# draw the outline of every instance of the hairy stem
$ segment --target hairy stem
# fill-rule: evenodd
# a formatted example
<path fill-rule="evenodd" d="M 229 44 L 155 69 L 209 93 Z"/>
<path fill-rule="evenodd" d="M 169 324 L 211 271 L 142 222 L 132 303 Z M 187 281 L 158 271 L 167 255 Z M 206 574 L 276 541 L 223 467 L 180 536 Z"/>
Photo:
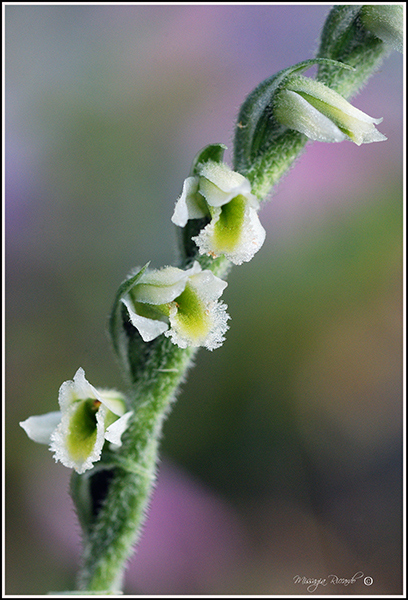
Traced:
<path fill-rule="evenodd" d="M 197 348 L 181 349 L 163 335 L 148 344 L 142 342 L 145 352 L 142 360 L 130 347 L 130 357 L 135 356 L 131 369 L 131 377 L 134 382 L 129 396 L 134 413 L 127 429 L 122 437 L 123 444 L 118 452 L 106 454 L 104 458 L 110 473 L 108 491 L 84 538 L 84 550 L 82 566 L 79 576 L 79 585 L 81 590 L 113 592 L 120 590 L 121 579 L 128 559 L 139 537 L 156 477 L 156 467 L 158 459 L 158 446 L 165 419 L 169 413 L 177 391 L 193 361 Z M 211 268 L 217 276 L 225 276 L 231 265 L 226 259 L 214 260 L 202 257 L 203 268 Z M 140 339 L 136 342 L 138 334 L 134 330 L 133 346 L 140 346 Z M 79 499 L 73 487 L 74 501 Z"/>
<path fill-rule="evenodd" d="M 106 498 L 94 521 L 91 531 L 85 542 L 83 566 L 79 578 L 81 589 L 92 591 L 117 591 L 121 576 L 133 545 L 137 542 L 156 475 L 157 449 L 164 420 L 169 411 L 177 389 L 193 359 L 196 352 L 196 348 L 180 349 L 168 339 L 162 336 L 152 348 L 144 370 L 134 388 L 133 394 L 134 414 L 131 422 L 123 437 L 123 445 L 117 457 L 114 472 Z"/>

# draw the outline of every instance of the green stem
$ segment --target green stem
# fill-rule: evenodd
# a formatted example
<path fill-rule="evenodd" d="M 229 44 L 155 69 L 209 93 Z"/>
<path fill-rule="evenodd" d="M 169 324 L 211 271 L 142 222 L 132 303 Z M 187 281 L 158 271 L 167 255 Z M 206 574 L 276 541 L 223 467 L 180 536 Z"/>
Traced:
<path fill-rule="evenodd" d="M 79 576 L 80 588 L 89 591 L 118 591 L 126 562 L 130 555 L 133 545 L 137 542 L 156 475 L 157 452 L 158 442 L 161 436 L 163 423 L 169 411 L 177 389 L 193 359 L 197 348 L 180 349 L 162 335 L 150 352 L 150 357 L 140 378 L 134 388 L 133 399 L 135 410 L 131 423 L 123 436 L 123 444 L 116 457 L 113 477 L 110 482 L 107 495 L 102 507 L 99 511 L 84 544 L 84 555 L 82 568 Z"/>
<path fill-rule="evenodd" d="M 305 135 L 295 131 L 287 129 L 275 138 L 274 143 L 260 156 L 254 161 L 249 169 L 245 174 L 251 183 L 253 193 L 260 199 L 266 199 L 271 189 L 275 186 L 297 158 L 301 155 L 308 140 Z"/>
<path fill-rule="evenodd" d="M 382 41 L 367 30 L 362 24 L 360 13 L 362 5 L 340 5 L 333 8 L 327 18 L 321 36 L 320 47 L 317 56 L 321 58 L 327 58 L 342 62 L 353 67 L 355 70 L 351 72 L 336 68 L 328 63 L 319 65 L 317 79 L 330 87 L 347 99 L 355 95 L 368 79 L 380 66 L 383 60 L 392 51 Z"/>
<path fill-rule="evenodd" d="M 106 497 L 90 525 L 84 527 L 84 549 L 82 566 L 79 576 L 80 589 L 88 591 L 115 592 L 119 590 L 126 562 L 138 540 L 156 477 L 156 467 L 158 459 L 158 446 L 164 422 L 169 413 L 177 391 L 193 361 L 197 348 L 181 349 L 163 335 L 149 343 L 140 342 L 140 337 L 132 327 L 134 335 L 130 352 L 130 376 L 134 382 L 130 396 L 134 413 L 127 429 L 122 436 L 122 446 L 118 451 L 105 454 L 104 459 L 111 476 Z M 230 267 L 229 261 L 224 258 L 213 260 L 206 257 L 198 257 L 204 268 L 211 268 L 217 276 L 225 276 Z M 82 502 L 79 487 L 72 486 L 72 493 L 77 505 Z M 135 350 L 140 346 L 144 349 L 143 361 Z"/>

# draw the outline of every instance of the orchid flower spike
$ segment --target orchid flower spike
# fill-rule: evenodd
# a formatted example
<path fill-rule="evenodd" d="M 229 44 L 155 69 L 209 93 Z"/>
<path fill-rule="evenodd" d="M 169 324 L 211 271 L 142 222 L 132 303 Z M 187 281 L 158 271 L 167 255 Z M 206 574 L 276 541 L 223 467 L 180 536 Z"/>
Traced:
<path fill-rule="evenodd" d="M 243 175 L 230 169 L 225 163 L 209 160 L 197 166 L 195 175 L 187 178 L 184 183 L 181 196 L 177 200 L 171 222 L 183 228 L 189 219 L 208 218 L 210 222 L 193 239 L 198 247 L 200 254 L 207 254 L 214 258 L 224 255 L 235 264 L 239 265 L 250 260 L 261 247 L 265 239 L 265 231 L 258 218 L 259 203 L 257 199 L 251 192 L 251 184 Z"/>
<path fill-rule="evenodd" d="M 38 416 L 32 416 L 19 424 L 31 440 L 44 444 L 49 444 L 56 461 L 60 461 L 66 467 L 73 468 L 80 474 L 92 468 L 94 463 L 100 459 L 105 440 L 110 442 L 112 450 L 121 446 L 121 436 L 127 427 L 132 411 L 126 412 L 126 405 L 123 395 L 114 390 L 106 390 L 96 389 L 86 380 L 84 370 L 80 367 L 74 377 L 73 381 L 67 381 L 62 384 L 59 391 L 59 400 L 60 410 Z"/>
<path fill-rule="evenodd" d="M 203 346 L 210 350 L 218 348 L 224 340 L 224 334 L 228 328 L 227 321 L 230 317 L 226 312 L 226 305 L 218 301 L 227 283 L 214 275 L 210 270 L 202 270 L 200 264 L 196 261 L 191 268 L 185 271 L 178 268 L 169 266 L 159 270 L 145 271 L 122 300 L 127 309 L 131 323 L 139 332 L 145 342 L 151 341 L 163 333 L 175 344 L 182 348 Z"/>
<path fill-rule="evenodd" d="M 382 119 L 374 119 L 353 106 L 339 94 L 327 86 L 315 80 L 299 75 L 295 75 L 287 78 L 281 89 L 277 91 L 274 102 L 274 116 L 279 123 L 304 134 L 312 140 L 327 142 L 339 142 L 349 139 L 358 145 L 386 140 L 387 138 L 375 128 L 375 124 L 381 123 Z"/>

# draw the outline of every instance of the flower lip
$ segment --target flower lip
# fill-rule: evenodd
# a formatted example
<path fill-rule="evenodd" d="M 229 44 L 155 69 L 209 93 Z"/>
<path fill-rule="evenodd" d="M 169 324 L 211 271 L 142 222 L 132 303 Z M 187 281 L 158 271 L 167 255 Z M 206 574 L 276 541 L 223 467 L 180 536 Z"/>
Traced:
<path fill-rule="evenodd" d="M 226 287 L 226 283 L 214 277 L 210 271 L 205 271 L 192 277 L 185 290 L 170 313 L 170 320 L 171 328 L 164 334 L 181 348 L 205 346 L 208 350 L 213 350 L 221 346 L 224 340 L 224 334 L 228 328 L 227 321 L 230 317 L 226 312 L 226 305 L 217 301 Z"/>
<path fill-rule="evenodd" d="M 75 469 L 80 474 L 92 468 L 94 463 L 100 459 L 105 439 L 105 431 L 104 424 L 107 412 L 106 407 L 102 404 L 94 414 L 94 422 L 92 427 L 89 427 L 86 421 L 79 421 L 81 414 L 80 409 L 84 407 L 86 400 L 73 403 L 67 406 L 62 412 L 61 421 L 51 436 L 50 450 L 54 453 L 54 457 L 56 461 L 60 461 L 66 467 Z"/>
<path fill-rule="evenodd" d="M 263 244 L 266 237 L 266 233 L 260 222 L 257 212 L 248 201 L 246 197 L 240 195 L 224 206 L 213 209 L 213 219 L 208 225 L 204 227 L 198 235 L 192 238 L 198 246 L 200 254 L 207 254 L 214 257 L 223 255 L 237 265 L 250 261 Z"/>

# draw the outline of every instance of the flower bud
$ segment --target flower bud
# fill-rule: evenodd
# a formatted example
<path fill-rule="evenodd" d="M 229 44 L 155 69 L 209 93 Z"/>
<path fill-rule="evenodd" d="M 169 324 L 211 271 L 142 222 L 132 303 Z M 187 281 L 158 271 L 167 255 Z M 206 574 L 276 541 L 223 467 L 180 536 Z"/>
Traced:
<path fill-rule="evenodd" d="M 171 266 L 152 271 L 145 270 L 137 282 L 121 300 L 127 309 L 131 323 L 139 332 L 145 342 L 151 341 L 163 333 L 181 348 L 205 346 L 209 351 L 219 347 L 224 340 L 224 334 L 228 328 L 227 323 L 229 316 L 226 312 L 227 305 L 217 302 L 228 283 L 213 275 L 210 270 L 203 270 L 197 261 L 192 268 L 185 271 Z"/>
<path fill-rule="evenodd" d="M 396 50 L 402 53 L 403 51 L 404 24 L 403 19 L 403 8 L 402 4 L 397 5 L 386 4 L 388 5 L 375 4 L 377 5 L 363 5 L 360 12 L 360 18 L 365 28 L 385 43 L 389 45 Z"/>
<path fill-rule="evenodd" d="M 381 123 L 382 119 L 374 119 L 353 106 L 339 94 L 322 83 L 300 75 L 289 77 L 276 94 L 274 101 L 274 116 L 279 123 L 304 134 L 312 140 L 327 142 L 338 142 L 349 139 L 358 145 L 385 140 L 388 139 L 375 128 L 375 124 Z"/>
<path fill-rule="evenodd" d="M 62 384 L 59 391 L 59 399 L 60 411 L 53 412 L 38 416 L 33 416 L 20 423 L 30 439 L 39 443 L 49 444 L 56 461 L 60 461 L 66 467 L 73 468 L 80 474 L 92 468 L 94 463 L 100 459 L 105 440 L 113 444 L 113 449 L 121 445 L 121 436 L 127 427 L 132 411 L 126 412 L 126 405 L 123 395 L 114 390 L 103 390 L 94 388 L 86 379 L 83 369 L 79 368 L 72 381 L 67 381 Z"/>

